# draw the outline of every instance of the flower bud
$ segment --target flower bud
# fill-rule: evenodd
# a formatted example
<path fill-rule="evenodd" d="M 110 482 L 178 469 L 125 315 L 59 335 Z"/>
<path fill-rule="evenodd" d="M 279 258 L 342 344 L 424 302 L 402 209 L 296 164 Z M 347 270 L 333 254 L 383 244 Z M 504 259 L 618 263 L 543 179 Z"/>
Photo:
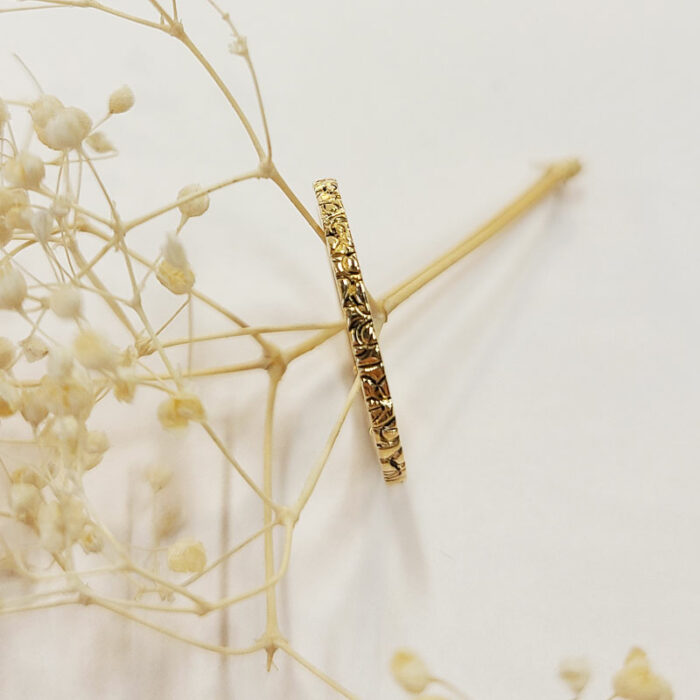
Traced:
<path fill-rule="evenodd" d="M 46 244 L 54 227 L 54 220 L 52 215 L 48 211 L 41 209 L 33 211 L 30 217 L 30 226 L 32 231 L 40 242 Z"/>
<path fill-rule="evenodd" d="M 206 555 L 204 547 L 202 543 L 192 538 L 185 538 L 178 541 L 169 547 L 167 559 L 169 568 L 173 571 L 178 572 L 198 573 L 202 572 L 206 565 Z"/>
<path fill-rule="evenodd" d="M 8 182 L 13 186 L 28 189 L 37 189 L 45 175 L 45 168 L 41 159 L 33 154 L 23 151 L 14 158 L 8 160 L 3 167 L 3 172 Z"/>
<path fill-rule="evenodd" d="M 170 291 L 177 295 L 188 294 L 194 286 L 195 278 L 193 271 L 189 268 L 184 269 L 176 267 L 164 260 L 163 260 L 158 267 L 156 272 L 156 276 L 160 283 Z"/>
<path fill-rule="evenodd" d="M 47 502 L 41 503 L 38 512 L 38 526 L 41 544 L 44 548 L 50 552 L 55 553 L 59 552 L 65 548 L 64 524 L 60 506 L 57 501 Z"/>
<path fill-rule="evenodd" d="M 99 334 L 91 330 L 83 330 L 76 338 L 73 346 L 76 358 L 85 368 L 104 371 L 104 370 L 113 370 L 117 362 L 117 353 L 115 348 Z"/>
<path fill-rule="evenodd" d="M 27 286 L 23 275 L 17 267 L 11 262 L 0 263 L 0 309 L 9 310 L 20 310 L 27 294 Z"/>
<path fill-rule="evenodd" d="M 14 414 L 19 408 L 21 404 L 21 397 L 18 391 L 9 381 L 4 372 L 0 372 L 0 418 L 8 417 Z"/>
<path fill-rule="evenodd" d="M 0 337 L 0 370 L 5 370 L 11 367 L 14 362 L 15 356 L 15 347 L 11 340 L 5 337 Z"/>
<path fill-rule="evenodd" d="M 112 152 L 116 150 L 115 148 L 106 135 L 100 131 L 95 131 L 86 138 L 85 142 L 91 149 L 100 154 Z"/>
<path fill-rule="evenodd" d="M 45 403 L 42 392 L 37 388 L 30 388 L 22 390 L 21 400 L 22 402 L 20 410 L 23 417 L 29 424 L 36 428 L 48 415 L 48 409 Z"/>
<path fill-rule="evenodd" d="M 31 218 L 31 210 L 29 204 L 29 200 L 26 190 L 19 188 L 13 189 L 0 187 L 0 246 L 6 245 L 12 238 L 15 229 L 20 229 L 25 230 L 30 226 Z"/>
<path fill-rule="evenodd" d="M 29 111 L 35 128 L 37 132 L 45 127 L 51 118 L 52 118 L 59 112 L 64 109 L 63 103 L 56 97 L 49 95 L 43 95 L 32 104 Z"/>
<path fill-rule="evenodd" d="M 59 195 L 55 197 L 51 206 L 51 214 L 58 220 L 65 218 L 71 212 L 74 203 L 72 199 L 65 195 Z"/>
<path fill-rule="evenodd" d="M 673 695 L 670 685 L 661 677 L 652 672 L 646 653 L 642 649 L 633 648 L 627 656 L 624 666 L 613 678 L 613 687 L 616 695 L 627 700 L 673 700 Z"/>
<path fill-rule="evenodd" d="M 50 96 L 44 96 L 33 104 L 30 110 L 36 133 L 41 142 L 50 148 L 60 151 L 79 148 L 92 129 L 92 122 L 90 118 L 84 111 L 74 107 L 64 107 L 60 101 Z"/>
<path fill-rule="evenodd" d="M 569 687 L 574 694 L 578 694 L 587 686 L 591 674 L 590 665 L 586 659 L 578 657 L 579 658 L 570 658 L 562 660 L 559 667 L 559 676 Z"/>
<path fill-rule="evenodd" d="M 110 446 L 108 438 L 104 431 L 95 430 L 87 433 L 84 446 L 84 455 L 85 459 L 84 468 L 86 471 L 91 469 L 98 465 L 102 460 L 104 455 Z"/>
<path fill-rule="evenodd" d="M 130 367 L 120 367 L 116 370 L 114 382 L 113 392 L 116 399 L 121 402 L 129 403 L 133 400 L 137 383 L 137 378 L 134 370 Z"/>
<path fill-rule="evenodd" d="M 100 532 L 94 524 L 90 522 L 87 522 L 78 541 L 83 549 L 87 553 L 96 553 L 101 551 L 103 547 L 103 538 Z"/>
<path fill-rule="evenodd" d="M 187 427 L 190 421 L 202 421 L 206 418 L 204 409 L 198 397 L 192 394 L 185 393 L 181 393 L 170 397 L 161 403 L 158 408 L 158 418 L 164 428 L 169 429 L 175 429 Z"/>
<path fill-rule="evenodd" d="M 51 309 L 58 317 L 66 319 L 76 319 L 81 315 L 82 303 L 80 292 L 75 286 L 67 284 L 59 287 L 53 290 L 50 296 L 49 304 Z"/>
<path fill-rule="evenodd" d="M 38 488 L 33 484 L 20 482 L 12 484 L 10 488 L 10 504 L 18 519 L 23 522 L 29 523 L 33 522 L 36 517 L 40 507 L 42 499 Z"/>
<path fill-rule="evenodd" d="M 162 490 L 170 481 L 173 475 L 172 469 L 165 465 L 161 464 L 157 464 L 150 467 L 146 472 L 146 478 L 154 492 Z"/>
<path fill-rule="evenodd" d="M 19 342 L 26 360 L 31 363 L 36 362 L 46 357 L 49 351 L 47 344 L 39 337 L 34 334 Z"/>
<path fill-rule="evenodd" d="M 205 213 L 209 207 L 210 201 L 208 194 L 204 193 L 202 195 L 186 202 L 183 202 L 178 205 L 180 212 L 187 217 L 196 217 Z M 191 184 L 181 189 L 178 193 L 178 200 L 188 197 L 202 191 L 201 185 L 195 184 Z"/>
<path fill-rule="evenodd" d="M 61 346 L 54 346 L 49 350 L 47 365 L 47 372 L 49 376 L 57 380 L 62 381 L 68 379 L 71 375 L 74 363 L 72 353 L 67 347 Z"/>
<path fill-rule="evenodd" d="M 36 488 L 40 489 L 47 485 L 46 479 L 33 467 L 29 465 L 25 465 L 14 470 L 10 475 L 10 479 L 13 484 L 17 484 L 21 483 L 34 485 Z"/>
<path fill-rule="evenodd" d="M 87 513 L 83 502 L 75 496 L 72 496 L 60 504 L 61 508 L 65 534 L 70 544 L 80 537 L 87 522 Z"/>
<path fill-rule="evenodd" d="M 130 87 L 124 85 L 113 92 L 109 98 L 109 112 L 112 114 L 118 114 L 126 112 L 132 108 L 135 102 L 135 97 L 133 92 Z"/>
<path fill-rule="evenodd" d="M 414 693 L 419 693 L 423 691 L 430 681 L 430 674 L 424 662 L 412 651 L 405 649 L 400 649 L 394 655 L 390 663 L 391 672 L 394 678 L 399 685 L 409 692 Z"/>

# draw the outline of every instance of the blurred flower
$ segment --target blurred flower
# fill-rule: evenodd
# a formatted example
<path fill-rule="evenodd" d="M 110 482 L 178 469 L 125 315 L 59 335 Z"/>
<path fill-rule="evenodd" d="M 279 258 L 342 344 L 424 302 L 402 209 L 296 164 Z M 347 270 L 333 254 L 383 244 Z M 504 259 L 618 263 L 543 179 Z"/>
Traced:
<path fill-rule="evenodd" d="M 167 429 L 186 428 L 190 421 L 203 421 L 205 418 L 205 411 L 198 397 L 192 394 L 186 393 L 181 393 L 170 397 L 160 404 L 158 410 L 158 417 L 163 427 Z"/>
<path fill-rule="evenodd" d="M 590 664 L 585 658 L 580 657 L 564 659 L 560 664 L 559 669 L 559 676 L 571 689 L 574 693 L 578 694 L 585 688 L 589 681 L 591 675 Z"/>
<path fill-rule="evenodd" d="M 131 109 L 135 102 L 135 97 L 133 92 L 129 86 L 124 85 L 113 92 L 109 98 L 109 112 L 112 114 L 118 114 L 123 113 Z"/>
<path fill-rule="evenodd" d="M 661 677 L 652 672 L 646 653 L 640 648 L 635 647 L 629 652 L 622 669 L 613 677 L 613 687 L 616 695 L 627 700 L 672 700 L 673 696 L 670 685 Z"/>
<path fill-rule="evenodd" d="M 199 573 L 206 567 L 206 555 L 204 547 L 202 543 L 192 538 L 184 538 L 171 545 L 168 550 L 168 565 L 170 569 L 176 572 L 180 572 Z"/>
<path fill-rule="evenodd" d="M 398 649 L 394 655 L 390 663 L 391 671 L 397 683 L 406 690 L 412 693 L 419 693 L 423 691 L 430 681 L 430 675 L 426 665 L 415 653 L 410 650 L 404 649 Z"/>

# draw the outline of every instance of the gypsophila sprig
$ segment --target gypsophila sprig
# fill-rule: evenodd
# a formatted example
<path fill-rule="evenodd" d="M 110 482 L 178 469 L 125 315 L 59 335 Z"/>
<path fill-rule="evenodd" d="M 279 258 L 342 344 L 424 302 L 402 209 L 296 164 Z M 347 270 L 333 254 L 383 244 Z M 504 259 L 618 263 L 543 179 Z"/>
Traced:
<path fill-rule="evenodd" d="M 241 135 L 249 141 L 254 167 L 230 173 L 224 181 L 185 185 L 175 196 L 127 220 L 115 200 L 101 161 L 119 155 L 108 135 L 96 128 L 104 123 L 140 118 L 133 91 L 126 84 L 107 95 L 107 114 L 91 114 L 70 95 L 57 96 L 39 88 L 30 100 L 0 99 L 0 426 L 0 450 L 16 441 L 32 447 L 30 460 L 2 454 L 2 487 L 7 511 L 0 520 L 0 560 L 29 590 L 24 596 L 1 595 L 0 615 L 60 605 L 92 605 L 191 645 L 227 656 L 263 653 L 269 666 L 279 649 L 344 697 L 356 696 L 305 659 L 283 635 L 277 615 L 278 588 L 289 568 L 294 530 L 324 470 L 360 385 L 353 384 L 322 449 L 293 501 L 282 505 L 273 494 L 273 471 L 280 465 L 273 457 L 274 408 L 287 366 L 339 334 L 344 326 L 338 319 L 313 324 L 258 327 L 245 321 L 238 311 L 201 293 L 183 241 L 191 219 L 204 216 L 216 200 L 239 182 L 258 180 L 289 201 L 316 237 L 323 238 L 321 229 L 273 163 L 270 131 L 248 43 L 214 0 L 207 0 L 232 35 L 231 51 L 241 57 L 248 72 L 261 129 L 257 131 L 233 91 L 188 35 L 176 4 L 145 3 L 143 16 L 94 0 L 37 0 L 37 7 L 87 9 L 112 15 L 178 42 L 220 90 Z M 154 421 L 154 441 L 184 440 L 195 431 L 218 453 L 228 469 L 220 490 L 227 495 L 231 480 L 262 508 L 245 509 L 256 518 L 249 536 L 237 543 L 221 541 L 220 550 L 188 527 L 188 498 L 178 487 L 177 471 L 168 463 L 142 469 L 139 487 L 151 510 L 149 538 L 135 543 L 128 527 L 112 522 L 90 502 L 90 487 L 112 469 L 124 468 L 113 456 L 113 445 L 125 444 L 116 424 L 96 425 L 97 409 L 128 410 L 142 396 L 151 404 L 142 418 Z M 267 374 L 268 390 L 265 402 L 261 484 L 252 476 L 251 464 L 242 464 L 211 421 L 197 381 L 207 376 L 228 384 L 248 370 Z M 472 236 L 375 301 L 385 319 L 423 284 L 437 276 L 579 171 L 577 161 L 557 163 L 507 209 L 509 213 Z M 199 592 L 196 581 L 225 566 L 235 555 L 259 540 L 264 544 L 261 583 L 250 590 L 222 589 L 218 597 Z M 264 629 L 248 630 L 248 645 L 232 647 L 226 635 L 228 616 L 238 604 L 257 596 L 265 597 Z M 392 662 L 393 673 L 402 686 L 414 694 L 437 682 L 419 658 L 404 650 Z M 258 354 L 252 361 L 236 365 L 209 364 L 192 349 L 202 343 L 251 344 Z M 220 638 L 203 638 L 172 621 L 221 614 Z M 144 251 L 135 232 L 153 221 L 165 238 L 158 256 Z M 197 335 L 194 320 L 204 310 L 225 324 L 223 332 Z M 284 352 L 274 339 L 290 331 L 310 334 L 304 341 Z M 176 305 L 175 311 L 155 312 L 144 300 L 159 293 Z M 213 480 L 211 460 L 197 461 L 198 479 Z M 183 318 L 188 322 L 184 338 L 173 330 Z M 221 507 L 222 524 L 229 517 L 229 498 Z M 99 265 L 110 256 L 110 275 Z M 18 138 L 23 119 L 26 133 Z"/>

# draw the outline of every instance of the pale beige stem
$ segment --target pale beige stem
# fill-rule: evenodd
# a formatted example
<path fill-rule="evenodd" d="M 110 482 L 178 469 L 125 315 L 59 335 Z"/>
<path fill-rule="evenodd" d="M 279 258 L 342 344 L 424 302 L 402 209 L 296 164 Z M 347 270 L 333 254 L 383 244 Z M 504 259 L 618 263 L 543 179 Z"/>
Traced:
<path fill-rule="evenodd" d="M 285 641 L 281 640 L 278 647 L 281 649 L 300 664 L 332 688 L 342 696 L 351 700 L 358 700 L 357 696 L 353 694 L 338 683 L 325 673 L 312 664 L 295 650 Z"/>
<path fill-rule="evenodd" d="M 516 199 L 475 232 L 434 261 L 385 294 L 379 302 L 387 315 L 401 303 L 458 261 L 539 203 L 542 199 L 580 171 L 581 165 L 577 160 L 571 159 L 552 164 L 539 179 Z"/>
<path fill-rule="evenodd" d="M 269 385 L 265 415 L 263 453 L 263 490 L 268 499 L 273 500 L 273 445 L 274 411 L 278 387 L 283 373 L 276 368 L 271 368 L 269 375 Z M 265 580 L 269 582 L 275 575 L 274 551 L 274 532 L 270 527 L 276 518 L 276 514 L 266 501 L 263 506 L 263 514 L 265 530 L 264 539 Z M 265 636 L 275 640 L 280 634 L 277 611 L 276 586 L 270 586 L 266 592 L 266 619 Z M 273 645 L 267 648 L 267 665 L 269 671 L 276 649 Z"/>
<path fill-rule="evenodd" d="M 294 515 L 298 517 L 311 496 L 321 475 L 356 396 L 359 392 L 360 386 L 360 378 L 357 376 L 349 392 L 339 417 L 332 429 L 323 451 L 318 459 L 316 464 L 308 476 L 303 488 L 293 508 Z"/>

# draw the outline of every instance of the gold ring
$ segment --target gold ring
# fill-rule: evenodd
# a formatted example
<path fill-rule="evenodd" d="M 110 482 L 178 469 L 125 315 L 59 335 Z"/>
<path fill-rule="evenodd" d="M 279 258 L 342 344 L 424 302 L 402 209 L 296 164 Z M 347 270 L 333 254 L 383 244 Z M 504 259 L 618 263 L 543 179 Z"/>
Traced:
<path fill-rule="evenodd" d="M 334 275 L 340 303 L 345 319 L 356 369 L 361 381 L 362 389 L 370 423 L 370 433 L 374 439 L 384 479 L 388 484 L 404 481 L 406 468 L 393 405 L 378 342 L 378 337 L 347 218 L 338 189 L 337 181 L 333 179 L 322 179 L 314 183 L 314 189 L 320 211 L 327 249 Z"/>

